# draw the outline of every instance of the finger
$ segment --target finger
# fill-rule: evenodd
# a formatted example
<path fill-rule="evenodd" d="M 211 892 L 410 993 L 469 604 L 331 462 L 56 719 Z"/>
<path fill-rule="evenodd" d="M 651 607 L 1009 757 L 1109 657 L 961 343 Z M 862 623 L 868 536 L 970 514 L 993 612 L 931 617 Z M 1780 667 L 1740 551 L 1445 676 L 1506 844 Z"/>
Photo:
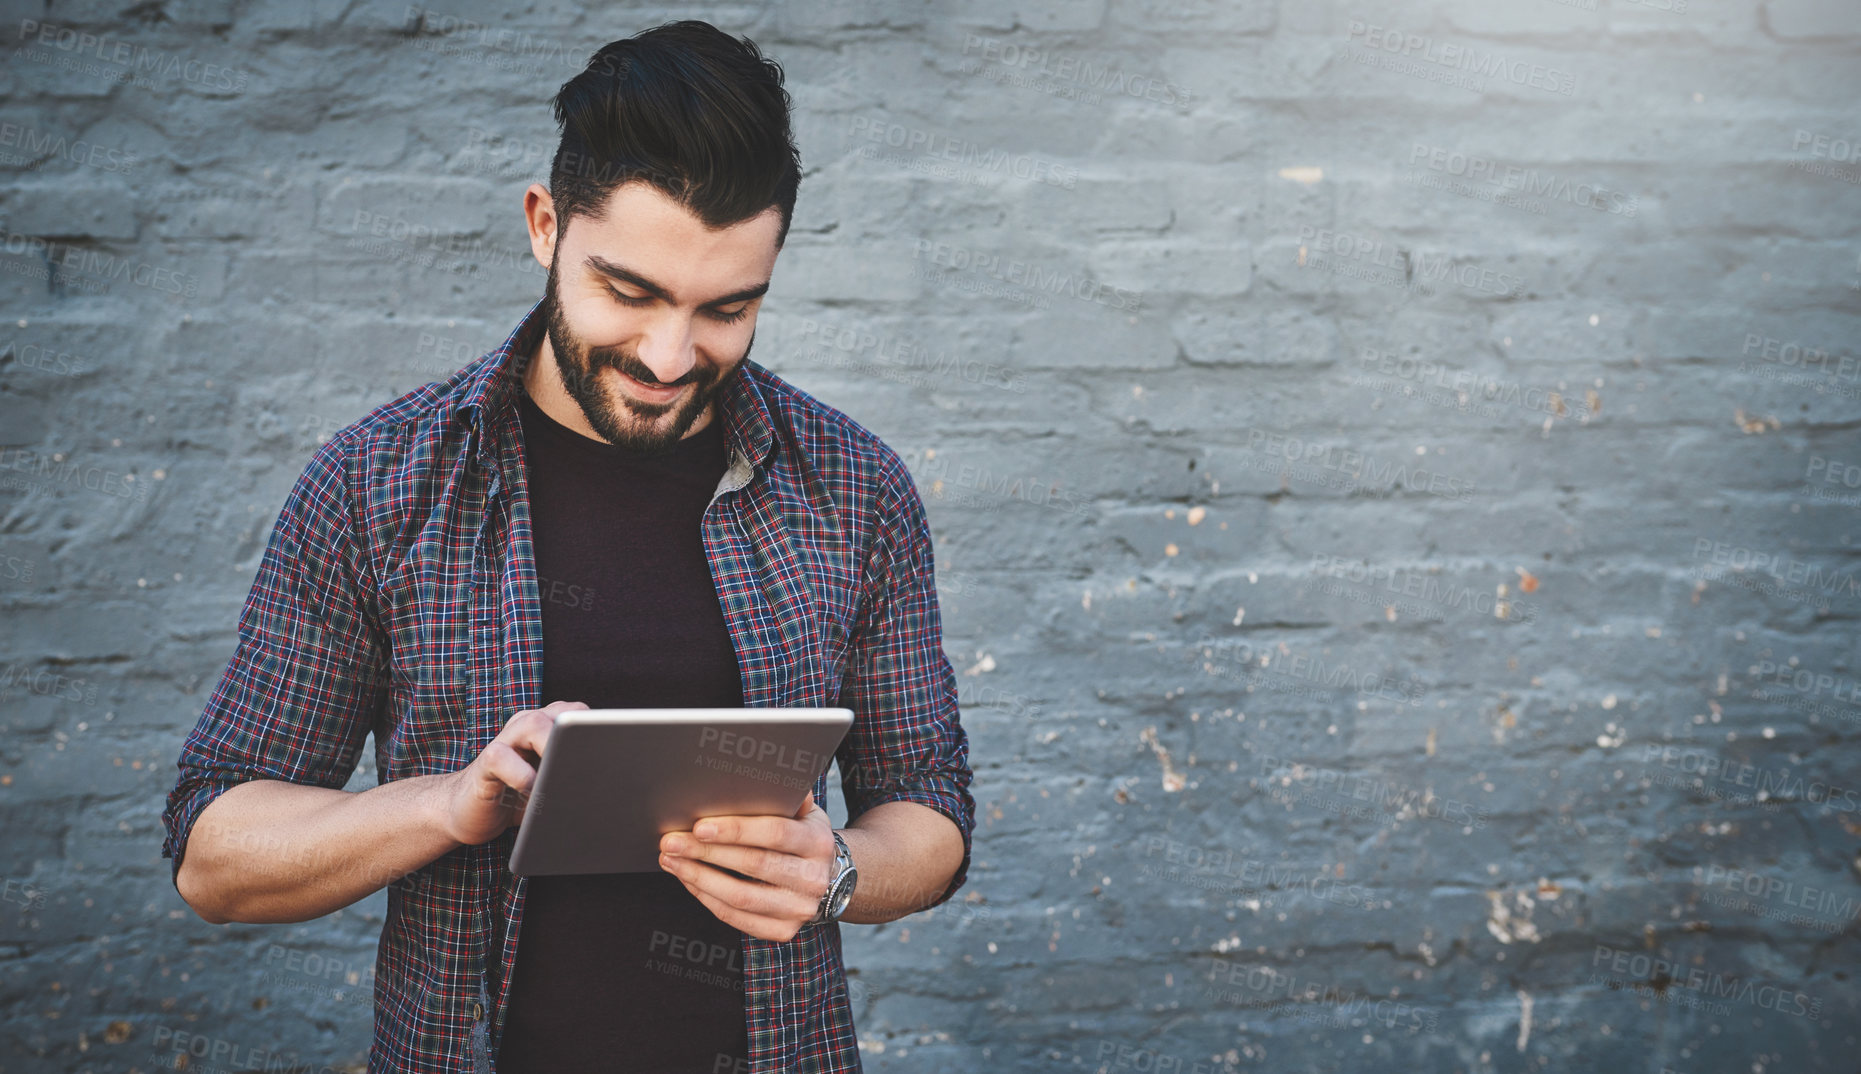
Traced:
<path fill-rule="evenodd" d="M 781 942 L 791 939 L 808 918 L 814 916 L 811 909 L 807 915 L 784 918 L 746 911 L 707 891 L 698 888 L 688 883 L 685 888 L 720 920 L 760 938 Z"/>
<path fill-rule="evenodd" d="M 735 878 L 708 863 L 690 859 L 661 856 L 661 865 L 680 879 L 694 893 L 703 892 L 742 912 L 768 917 L 811 917 L 818 908 L 818 900 L 784 887 Z"/>
<path fill-rule="evenodd" d="M 831 868 L 819 861 L 762 848 L 733 845 L 710 845 L 686 840 L 683 844 L 687 849 L 672 856 L 703 862 L 740 873 L 749 879 L 790 889 L 817 901 L 829 886 Z"/>
<path fill-rule="evenodd" d="M 542 756 L 557 719 L 562 712 L 581 710 L 587 710 L 588 706 L 582 702 L 556 701 L 540 709 L 526 710 L 514 716 L 497 737 L 532 752 L 538 757 Z"/>
<path fill-rule="evenodd" d="M 516 721 L 499 737 L 514 748 L 527 752 L 539 760 L 545 751 L 548 740 L 553 730 L 554 716 L 539 711 L 528 714 L 531 718 L 520 723 Z"/>
<path fill-rule="evenodd" d="M 535 782 L 536 770 L 508 744 L 494 741 L 480 754 L 483 761 L 479 791 L 483 797 L 495 797 L 514 791 L 519 797 L 527 798 Z"/>
<path fill-rule="evenodd" d="M 522 710 L 514 714 L 507 720 L 498 737 L 502 737 L 506 734 L 517 735 L 530 728 L 539 726 L 546 728 L 553 726 L 555 718 L 562 712 L 589 709 L 584 702 L 555 701 L 539 708 Z"/>
<path fill-rule="evenodd" d="M 702 891 L 693 888 L 687 883 L 686 888 L 721 922 L 763 939 L 785 942 L 792 937 L 797 928 L 793 923 L 743 912 Z"/>
<path fill-rule="evenodd" d="M 785 817 L 726 815 L 702 818 L 693 828 L 694 838 L 707 844 L 756 846 L 810 858 L 822 852 L 822 832 L 817 824 Z M 827 831 L 826 839 L 831 842 L 831 831 Z M 703 834 L 708 827 L 711 834 Z"/>

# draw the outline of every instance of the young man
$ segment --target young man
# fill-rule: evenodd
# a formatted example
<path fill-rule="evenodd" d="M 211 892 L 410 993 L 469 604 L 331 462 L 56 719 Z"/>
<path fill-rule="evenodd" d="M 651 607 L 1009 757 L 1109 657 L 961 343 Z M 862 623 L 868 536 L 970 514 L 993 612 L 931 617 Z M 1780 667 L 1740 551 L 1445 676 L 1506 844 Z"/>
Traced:
<path fill-rule="evenodd" d="M 371 1071 L 858 1071 L 837 920 L 877 923 L 945 902 L 965 881 L 974 821 L 967 748 L 941 632 L 927 519 L 907 468 L 877 436 L 748 359 L 758 309 L 791 218 L 800 173 L 779 65 L 703 22 L 684 21 L 607 45 L 555 98 L 562 136 L 547 189 L 533 184 L 523 200 L 534 255 L 550 268 L 544 295 L 501 346 L 456 374 L 380 407 L 318 448 L 285 503 L 239 621 L 239 647 L 180 755 L 180 777 L 163 813 L 176 890 L 208 922 L 296 922 L 320 916 L 391 884 L 377 967 Z M 796 817 L 716 817 L 665 838 L 661 873 L 519 878 L 508 873 L 509 851 L 555 717 L 573 707 L 829 706 L 851 707 L 857 718 L 837 754 L 850 825 L 831 829 L 823 776 Z M 371 731 L 382 784 L 359 794 L 342 790 Z M 841 915 L 826 897 L 851 860 L 858 882 Z"/>

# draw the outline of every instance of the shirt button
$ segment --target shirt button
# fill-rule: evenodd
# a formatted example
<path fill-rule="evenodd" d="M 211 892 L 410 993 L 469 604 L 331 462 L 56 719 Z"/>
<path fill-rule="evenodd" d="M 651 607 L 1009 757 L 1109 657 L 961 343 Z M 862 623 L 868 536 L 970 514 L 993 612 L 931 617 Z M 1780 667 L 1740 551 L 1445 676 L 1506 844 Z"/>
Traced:
<path fill-rule="evenodd" d="M 474 1002 L 472 1011 L 474 1021 L 482 1021 L 483 1017 L 483 1012 L 482 1003 Z"/>

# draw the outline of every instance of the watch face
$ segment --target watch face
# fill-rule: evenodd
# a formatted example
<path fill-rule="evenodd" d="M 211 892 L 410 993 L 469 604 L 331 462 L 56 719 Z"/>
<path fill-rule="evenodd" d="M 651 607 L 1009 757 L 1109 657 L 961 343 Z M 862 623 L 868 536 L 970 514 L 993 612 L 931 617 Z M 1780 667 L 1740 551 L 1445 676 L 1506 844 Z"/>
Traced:
<path fill-rule="evenodd" d="M 837 874 L 831 885 L 826 902 L 825 920 L 838 920 L 850 902 L 857 879 L 857 870 L 851 863 L 850 854 L 839 833 L 834 832 L 837 846 L 836 866 L 844 864 L 843 871 Z"/>

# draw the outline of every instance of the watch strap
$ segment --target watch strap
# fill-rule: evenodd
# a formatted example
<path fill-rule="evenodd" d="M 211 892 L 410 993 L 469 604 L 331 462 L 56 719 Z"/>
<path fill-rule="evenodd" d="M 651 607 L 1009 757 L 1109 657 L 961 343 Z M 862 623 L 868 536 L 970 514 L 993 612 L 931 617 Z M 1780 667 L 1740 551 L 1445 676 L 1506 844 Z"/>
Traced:
<path fill-rule="evenodd" d="M 835 870 L 827 889 L 823 894 L 815 916 L 811 919 L 810 924 L 823 924 L 836 919 L 830 916 L 831 903 L 839 890 L 843 879 L 852 866 L 850 851 L 838 829 L 831 831 L 836 843 Z"/>

